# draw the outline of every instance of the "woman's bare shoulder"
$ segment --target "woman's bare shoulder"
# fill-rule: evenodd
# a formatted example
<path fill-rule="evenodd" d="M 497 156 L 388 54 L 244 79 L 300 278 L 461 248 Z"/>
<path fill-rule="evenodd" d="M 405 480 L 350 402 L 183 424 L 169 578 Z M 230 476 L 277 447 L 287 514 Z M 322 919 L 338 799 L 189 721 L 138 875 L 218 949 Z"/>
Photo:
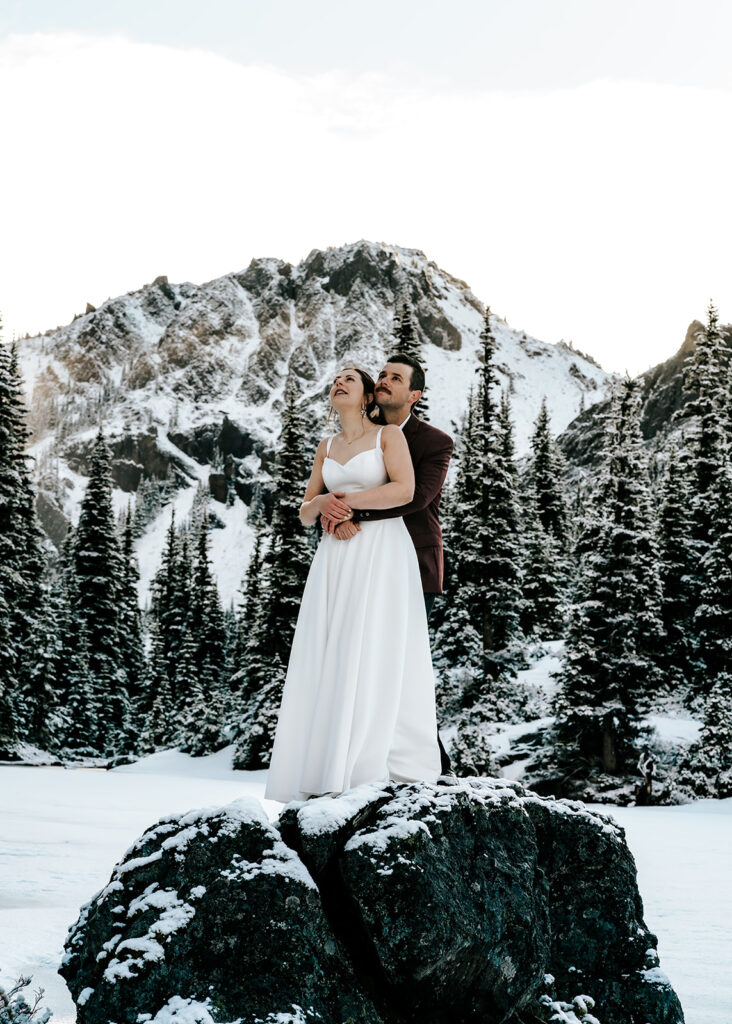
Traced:
<path fill-rule="evenodd" d="M 403 432 L 400 426 L 395 424 L 388 424 L 383 427 L 382 442 L 384 444 L 392 442 L 399 443 L 405 440 Z"/>

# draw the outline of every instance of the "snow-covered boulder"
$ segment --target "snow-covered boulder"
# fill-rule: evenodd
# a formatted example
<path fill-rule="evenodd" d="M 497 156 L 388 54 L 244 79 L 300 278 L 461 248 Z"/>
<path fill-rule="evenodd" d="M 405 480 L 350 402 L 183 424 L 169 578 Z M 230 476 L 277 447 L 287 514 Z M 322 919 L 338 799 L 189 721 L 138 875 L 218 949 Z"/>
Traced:
<path fill-rule="evenodd" d="M 298 856 L 281 839 L 256 800 L 244 799 L 222 808 L 203 809 L 164 819 L 144 833 L 115 868 L 108 884 L 82 910 L 68 937 L 61 971 L 77 1005 L 77 1024 L 135 1024 L 145 1021 L 181 1019 L 186 1021 L 293 1020 L 356 1021 L 377 1024 L 382 1020 L 360 993 L 346 954 L 341 950 L 323 911 L 318 889 Z"/>
<path fill-rule="evenodd" d="M 287 805 L 275 830 L 250 802 L 169 819 L 149 830 L 118 865 L 108 886 L 85 907 L 70 934 L 63 971 L 79 1007 L 79 1024 L 141 1024 L 178 999 L 204 1008 L 212 1022 L 290 1019 L 335 1024 L 351 1021 L 512 1024 L 548 1019 L 561 1006 L 605 1024 L 683 1024 L 682 1009 L 658 962 L 655 938 L 644 925 L 634 863 L 619 825 L 577 803 L 539 797 L 512 781 L 472 778 L 453 786 L 376 784 L 358 787 L 342 795 Z"/>

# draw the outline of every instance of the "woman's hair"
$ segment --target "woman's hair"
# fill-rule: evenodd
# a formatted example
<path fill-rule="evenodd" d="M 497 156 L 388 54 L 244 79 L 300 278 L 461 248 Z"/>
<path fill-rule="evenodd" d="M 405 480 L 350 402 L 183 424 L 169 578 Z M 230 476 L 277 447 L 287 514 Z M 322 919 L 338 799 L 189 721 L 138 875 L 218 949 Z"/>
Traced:
<path fill-rule="evenodd" d="M 374 395 L 375 389 L 375 383 L 372 377 L 367 372 L 356 366 L 351 366 L 346 368 L 354 370 L 361 378 L 364 390 L 364 394 L 367 400 L 366 411 L 366 417 L 375 421 L 379 414 L 379 410 L 376 404 Z M 331 417 L 334 411 L 331 405 L 328 417 L 328 426 L 330 426 Z"/>

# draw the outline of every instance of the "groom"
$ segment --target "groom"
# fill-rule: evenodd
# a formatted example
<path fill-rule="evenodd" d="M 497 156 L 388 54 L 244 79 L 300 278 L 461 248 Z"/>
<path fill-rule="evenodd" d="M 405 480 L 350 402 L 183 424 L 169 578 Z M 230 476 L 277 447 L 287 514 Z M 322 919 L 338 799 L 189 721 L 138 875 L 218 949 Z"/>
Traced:
<path fill-rule="evenodd" d="M 444 558 L 439 517 L 441 494 L 453 448 L 453 441 L 448 435 L 416 416 L 413 410 L 422 395 L 425 384 L 424 370 L 416 360 L 406 354 L 398 353 L 390 357 L 378 376 L 375 388 L 375 399 L 386 423 L 400 426 L 407 441 L 414 467 L 415 477 L 414 497 L 410 503 L 395 508 L 376 510 L 353 510 L 350 521 L 339 523 L 321 516 L 322 527 L 339 539 L 348 540 L 360 529 L 359 522 L 402 517 L 416 549 L 428 619 L 437 594 L 442 592 Z M 450 760 L 438 735 L 442 775 L 453 775 Z"/>

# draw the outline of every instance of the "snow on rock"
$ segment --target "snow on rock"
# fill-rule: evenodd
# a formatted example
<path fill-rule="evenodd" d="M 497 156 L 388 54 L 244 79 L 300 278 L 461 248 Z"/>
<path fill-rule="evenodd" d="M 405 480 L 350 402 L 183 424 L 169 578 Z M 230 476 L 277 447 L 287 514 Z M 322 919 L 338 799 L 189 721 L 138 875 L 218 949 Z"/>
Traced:
<path fill-rule="evenodd" d="M 208 1021 L 209 1005 L 216 1021 L 297 1019 L 300 1005 L 306 1008 L 308 1020 L 359 1020 L 366 1024 L 381 1024 L 378 1016 L 358 990 L 350 968 L 339 956 L 337 940 L 324 914 L 318 889 L 298 854 L 285 844 L 258 801 L 246 798 L 220 808 L 204 808 L 162 818 L 133 843 L 114 870 L 109 884 L 82 908 L 78 921 L 70 930 L 60 971 L 77 1003 L 79 1024 L 106 1024 L 110 1021 Z"/>

